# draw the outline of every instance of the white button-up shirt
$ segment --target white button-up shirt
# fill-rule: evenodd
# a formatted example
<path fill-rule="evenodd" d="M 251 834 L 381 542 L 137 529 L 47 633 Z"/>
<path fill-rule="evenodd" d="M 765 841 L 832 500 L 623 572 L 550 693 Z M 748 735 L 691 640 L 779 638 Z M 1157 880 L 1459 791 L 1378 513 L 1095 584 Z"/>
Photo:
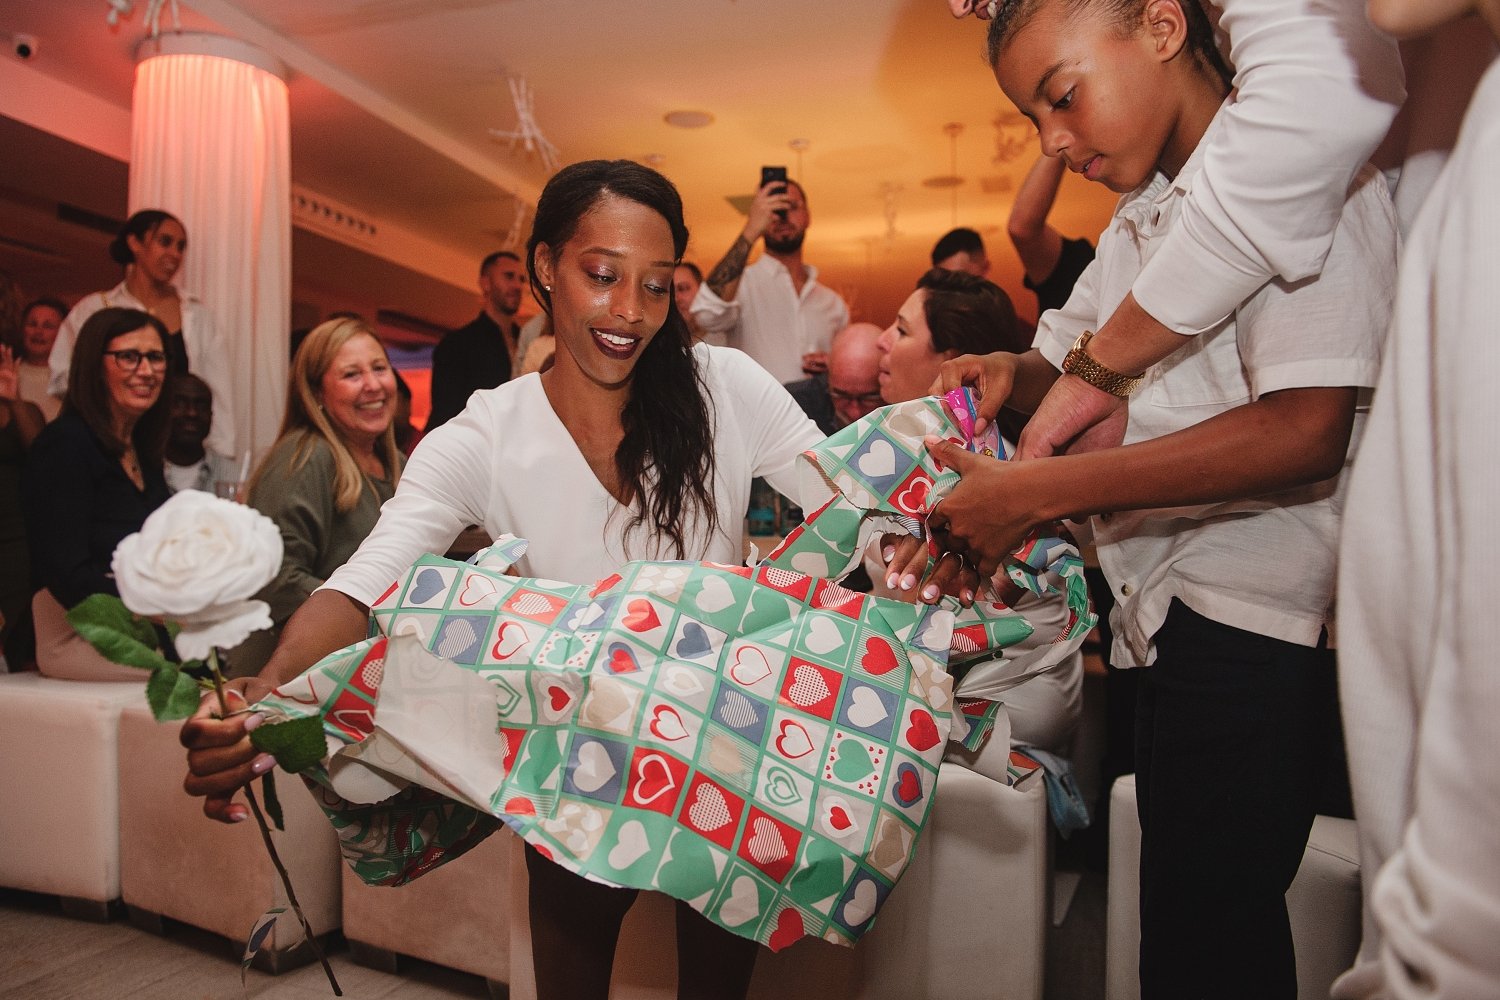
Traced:
<path fill-rule="evenodd" d="M 1123 511 L 1091 519 L 1099 560 L 1119 600 L 1112 619 L 1116 638 L 1112 662 L 1119 666 L 1147 665 L 1155 659 L 1153 639 L 1174 596 L 1214 621 L 1298 644 L 1314 645 L 1330 618 L 1343 481 L 1342 477 L 1269 496 L 1192 507 Z M 1165 436 L 1281 389 L 1323 386 L 1373 387 L 1392 303 L 1398 247 L 1396 216 L 1382 176 L 1367 167 L 1350 190 L 1320 277 L 1293 284 L 1278 280 L 1266 285 L 1230 315 L 1152 369 L 1131 399 L 1125 444 Z M 1117 306 L 1180 220 L 1193 191 L 1203 177 L 1203 152 L 1228 119 L 1226 104 L 1177 178 L 1158 175 L 1121 201 L 1090 265 L 1064 308 L 1044 314 L 1035 344 L 1055 368 L 1083 330 L 1096 328 Z M 1349 449 L 1352 455 L 1364 417 L 1359 415 Z"/>
<path fill-rule="evenodd" d="M 848 307 L 837 293 L 817 282 L 817 268 L 807 265 L 807 278 L 799 294 L 785 265 L 767 253 L 743 270 L 734 301 L 725 302 L 704 282 L 700 287 L 690 310 L 698 324 L 707 333 L 728 335 L 728 345 L 744 351 L 783 384 L 803 378 L 802 358 L 805 353 L 829 351 L 833 335 L 849 323 Z"/>

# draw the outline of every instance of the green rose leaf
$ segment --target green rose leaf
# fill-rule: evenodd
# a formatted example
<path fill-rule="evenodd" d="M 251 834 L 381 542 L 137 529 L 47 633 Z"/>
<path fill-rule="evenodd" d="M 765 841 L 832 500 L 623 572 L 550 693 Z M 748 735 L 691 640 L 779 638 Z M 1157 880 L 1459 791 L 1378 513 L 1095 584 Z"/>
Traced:
<path fill-rule="evenodd" d="M 147 700 L 157 722 L 186 719 L 196 711 L 200 702 L 201 690 L 197 680 L 181 671 L 177 666 L 163 660 L 160 666 L 154 669 L 146 686 Z"/>
<path fill-rule="evenodd" d="M 277 723 L 266 723 L 251 732 L 251 742 L 262 751 L 272 754 L 281 767 L 292 773 L 300 773 L 318 764 L 325 757 L 326 750 L 322 719 L 316 715 Z"/>
<path fill-rule="evenodd" d="M 119 599 L 111 595 L 93 594 L 67 612 L 67 620 L 79 634 L 106 658 L 116 663 L 152 671 L 171 665 L 156 648 L 157 637 L 151 623 L 130 613 Z"/>
<path fill-rule="evenodd" d="M 99 593 L 90 595 L 67 612 L 68 621 L 77 629 L 84 624 L 108 628 L 135 639 L 143 644 L 154 646 L 157 640 L 154 626 L 148 621 L 132 613 L 117 596 Z"/>

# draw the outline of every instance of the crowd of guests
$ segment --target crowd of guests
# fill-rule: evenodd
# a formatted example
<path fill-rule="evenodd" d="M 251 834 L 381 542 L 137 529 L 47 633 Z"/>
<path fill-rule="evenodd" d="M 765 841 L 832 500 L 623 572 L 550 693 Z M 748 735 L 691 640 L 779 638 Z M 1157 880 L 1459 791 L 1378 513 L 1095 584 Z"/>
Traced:
<path fill-rule="evenodd" d="M 1140 975 L 1144 997 L 1294 997 L 1297 981 L 1285 900 L 1316 812 L 1353 807 L 1362 829 L 1367 918 L 1360 964 L 1340 983 L 1341 996 L 1483 996 L 1500 992 L 1500 971 L 1479 928 L 1495 929 L 1500 863 L 1487 822 L 1500 816 L 1500 797 L 1468 761 L 1497 762 L 1488 720 L 1500 703 L 1480 628 L 1495 585 L 1487 366 L 1494 286 L 1472 271 L 1494 249 L 1485 171 L 1496 83 L 1485 76 L 1449 168 L 1407 233 L 1411 243 L 1398 274 L 1399 223 L 1385 177 L 1365 164 L 1403 99 L 1397 50 L 1352 0 L 1296 16 L 1218 0 L 949 0 L 954 15 L 988 19 L 988 56 L 1001 89 L 1037 127 L 1043 154 L 1019 187 L 1007 232 L 1042 313 L 1033 330 L 987 275 L 992 261 L 977 230 L 945 233 L 898 315 L 860 324 L 804 257 L 810 198 L 797 178 L 761 185 L 735 241 L 707 274 L 682 258 L 689 238 L 678 192 L 657 172 L 623 160 L 567 166 L 546 185 L 525 252 L 497 251 L 480 264 L 481 313 L 433 351 L 433 414 L 409 461 L 397 444 L 398 378 L 371 327 L 347 315 L 317 326 L 296 346 L 282 431 L 244 496 L 281 526 L 286 562 L 266 593 L 277 626 L 228 654 L 247 702 L 366 633 L 366 607 L 422 552 L 447 550 L 464 529 L 530 538 L 521 574 L 588 583 L 635 557 L 741 561 L 743 517 L 758 476 L 806 508 L 792 471 L 802 450 L 880 407 L 971 384 L 1017 461 L 980 457 L 934 439 L 928 447 L 962 479 L 927 517 L 932 539 L 877 539 L 864 562 L 870 590 L 907 601 L 1003 592 L 1003 561 L 1035 527 L 1068 518 L 1098 552 L 1101 604 L 1113 603 L 1106 657 L 1140 678 L 1129 735 L 1142 826 Z M 0 554 L 30 550 L 30 569 L 0 578 L 0 609 L 9 624 L 33 618 L 37 667 L 57 677 L 112 675 L 61 616 L 90 593 L 111 593 L 110 553 L 171 491 L 236 481 L 215 445 L 231 393 L 211 312 L 173 286 L 188 234 L 169 213 L 137 212 L 110 248 L 126 278 L 68 310 L 46 298 L 27 305 L 0 356 Z M 582 881 L 528 848 L 534 957 L 542 996 L 605 996 L 618 928 L 635 894 Z M 245 819 L 234 792 L 269 764 L 245 739 L 245 717 L 215 718 L 207 707 L 184 727 L 193 791 L 218 820 Z M 679 906 L 679 974 L 683 995 L 744 996 L 756 949 Z M 1007 702 L 1013 741 L 1066 755 L 1079 704 L 1078 659 L 1020 686 Z M 1066 166 L 1122 195 L 1097 241 L 1063 236 L 1047 221 Z M 1414 32 L 1471 11 L 1500 33 L 1495 0 L 1369 0 L 1381 28 Z M 525 328 L 516 321 L 527 288 L 543 309 Z"/>

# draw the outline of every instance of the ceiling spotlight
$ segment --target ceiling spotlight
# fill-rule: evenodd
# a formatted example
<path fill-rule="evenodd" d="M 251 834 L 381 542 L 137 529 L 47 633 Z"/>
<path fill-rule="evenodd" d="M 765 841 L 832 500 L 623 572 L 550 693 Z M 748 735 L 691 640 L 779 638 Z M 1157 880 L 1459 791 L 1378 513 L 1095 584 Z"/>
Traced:
<path fill-rule="evenodd" d="M 687 129 L 693 129 L 705 127 L 713 123 L 714 118 L 711 113 L 699 110 L 675 110 L 664 114 L 664 121 L 671 126 Z"/>

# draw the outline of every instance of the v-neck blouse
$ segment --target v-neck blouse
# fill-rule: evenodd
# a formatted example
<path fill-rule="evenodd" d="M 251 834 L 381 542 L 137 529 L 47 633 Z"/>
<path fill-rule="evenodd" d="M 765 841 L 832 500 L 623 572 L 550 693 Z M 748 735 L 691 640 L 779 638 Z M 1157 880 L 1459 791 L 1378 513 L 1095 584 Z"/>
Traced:
<path fill-rule="evenodd" d="M 325 586 L 369 605 L 423 553 L 444 551 L 463 527 L 478 523 L 493 537 L 507 532 L 530 541 L 530 548 L 515 570 L 524 576 L 584 584 L 607 576 L 630 559 L 677 558 L 669 543 L 644 529 L 626 532 L 634 511 L 622 507 L 598 480 L 549 402 L 536 373 L 472 395 L 464 412 L 423 438 L 407 466 L 395 496 L 385 504 L 376 527 L 349 562 L 330 576 Z M 720 525 L 711 535 L 696 516 L 686 526 L 687 558 L 737 564 L 742 562 L 743 518 L 748 505 L 751 480 L 758 475 L 809 510 L 826 498 L 801 496 L 795 460 L 824 437 L 780 384 L 740 351 L 700 344 L 694 350 L 708 394 L 716 468 L 713 492 Z"/>

